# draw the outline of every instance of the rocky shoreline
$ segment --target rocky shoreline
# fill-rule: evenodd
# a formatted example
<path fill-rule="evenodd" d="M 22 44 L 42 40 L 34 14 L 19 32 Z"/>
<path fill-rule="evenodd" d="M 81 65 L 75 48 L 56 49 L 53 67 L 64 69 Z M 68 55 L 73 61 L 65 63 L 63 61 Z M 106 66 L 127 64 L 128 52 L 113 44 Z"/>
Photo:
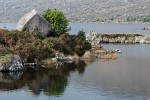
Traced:
<path fill-rule="evenodd" d="M 121 53 L 120 51 L 118 52 L 119 51 L 108 50 L 102 47 L 101 44 L 102 43 L 118 43 L 127 44 L 144 43 L 150 43 L 150 36 L 148 36 L 140 34 L 99 34 L 95 32 L 90 32 L 90 33 L 86 35 L 86 40 L 90 42 L 93 48 L 85 52 L 83 56 L 74 55 L 70 55 L 66 56 L 62 55 L 62 59 L 50 58 L 45 59 L 38 63 L 41 67 L 45 67 L 50 66 L 52 67 L 57 66 L 60 64 L 67 63 L 77 62 L 81 60 L 88 63 L 93 61 L 101 59 L 104 60 L 113 60 L 117 59 L 118 54 L 116 52 Z M 17 55 L 8 54 L 3 56 L 1 54 L 0 59 L 0 71 L 17 71 L 24 70 L 28 68 L 29 67 L 25 65 L 31 65 L 27 63 L 24 63 L 22 59 Z M 35 63 L 30 64 L 32 65 L 35 66 Z"/>
<path fill-rule="evenodd" d="M 60 60 L 54 59 L 56 58 L 51 58 L 43 60 L 37 64 L 40 65 L 41 67 L 52 66 L 50 67 L 58 66 L 60 64 L 67 63 L 71 63 L 81 61 L 88 62 L 86 63 L 92 62 L 97 59 L 113 60 L 117 59 L 117 54 L 116 52 L 111 50 L 107 50 L 103 48 L 99 47 L 94 47 L 90 50 L 85 52 L 85 54 L 81 57 L 80 57 L 76 55 L 64 57 L 62 57 L 69 60 L 63 60 L 65 59 Z M 32 68 L 36 67 L 36 64 L 34 63 L 24 63 L 22 59 L 18 55 L 6 54 L 8 55 L 0 56 L 0 71 L 5 71 L 9 72 L 22 71 L 26 70 L 28 68 L 32 67 Z"/>
<path fill-rule="evenodd" d="M 65 59 L 63 60 L 64 59 L 60 60 L 55 59 L 57 58 L 52 58 L 46 59 L 41 62 L 42 65 L 43 63 L 42 67 L 44 64 L 44 67 L 47 66 L 51 65 L 51 67 L 56 66 L 60 64 L 67 63 L 71 63 L 76 62 L 83 61 L 87 63 L 94 62 L 92 61 L 99 60 L 113 60 L 117 59 L 117 52 L 112 50 L 108 50 L 104 48 L 96 46 L 94 47 L 92 47 L 92 49 L 85 52 L 83 56 L 79 57 L 81 56 L 76 55 L 72 55 L 71 57 L 71 55 L 64 57 L 66 56 L 63 56 L 61 57 Z M 69 60 L 64 60 L 67 58 Z"/>
<path fill-rule="evenodd" d="M 113 34 L 107 33 L 109 34 L 105 33 L 107 34 L 99 34 L 96 32 L 89 32 L 86 36 L 86 40 L 88 40 L 92 45 L 93 46 L 97 46 L 101 44 L 102 43 L 115 43 L 130 44 L 140 43 L 149 44 L 150 42 L 150 37 L 149 35 L 135 34 L 115 34 L 111 33 Z"/>

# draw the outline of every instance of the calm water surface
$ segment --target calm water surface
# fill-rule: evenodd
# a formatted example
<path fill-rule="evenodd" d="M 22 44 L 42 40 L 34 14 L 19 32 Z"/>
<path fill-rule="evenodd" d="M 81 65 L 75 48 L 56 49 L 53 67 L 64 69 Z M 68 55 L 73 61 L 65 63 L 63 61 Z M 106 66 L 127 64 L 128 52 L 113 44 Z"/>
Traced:
<path fill-rule="evenodd" d="M 106 23 L 102 24 L 94 23 L 71 23 L 70 22 L 69 27 L 71 27 L 71 31 L 68 33 L 73 34 L 77 34 L 79 30 L 83 30 L 82 29 L 87 33 L 90 31 L 92 31 L 100 33 L 134 33 L 132 34 L 137 33 L 148 35 L 150 34 L 150 30 L 143 30 L 145 26 L 146 27 L 150 27 L 150 24 L 122 24 Z M 16 23 L 0 23 L 0 28 L 4 28 L 6 26 L 7 29 L 15 29 L 16 25 Z"/>
<path fill-rule="evenodd" d="M 115 60 L 98 60 L 88 64 L 83 62 L 69 64 L 65 64 L 61 66 L 55 67 L 51 69 L 43 68 L 31 69 L 24 72 L 10 73 L 0 73 L 0 100 L 11 100 L 12 98 L 16 100 L 73 100 L 150 100 L 150 45 L 146 44 L 127 45 L 111 44 L 103 44 L 104 47 L 112 50 L 119 49 L 124 53 L 118 54 L 118 58 Z"/>

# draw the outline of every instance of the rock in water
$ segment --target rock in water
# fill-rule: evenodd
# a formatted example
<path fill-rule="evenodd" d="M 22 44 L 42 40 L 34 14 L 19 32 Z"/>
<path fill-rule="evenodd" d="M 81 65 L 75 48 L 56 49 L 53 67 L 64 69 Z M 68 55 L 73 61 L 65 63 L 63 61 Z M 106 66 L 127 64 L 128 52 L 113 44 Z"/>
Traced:
<path fill-rule="evenodd" d="M 33 31 L 37 31 L 41 33 L 43 34 L 41 35 L 46 35 L 51 28 L 50 26 L 52 26 L 50 24 L 44 17 L 37 13 L 37 12 L 34 8 L 32 11 L 24 15 L 19 21 L 17 25 L 16 30 L 21 31 L 26 30 L 32 33 Z"/>
<path fill-rule="evenodd" d="M 0 71 L 17 71 L 25 69 L 22 63 L 22 62 L 21 58 L 17 55 L 6 55 L 3 57 L 1 57 L 0 62 Z"/>

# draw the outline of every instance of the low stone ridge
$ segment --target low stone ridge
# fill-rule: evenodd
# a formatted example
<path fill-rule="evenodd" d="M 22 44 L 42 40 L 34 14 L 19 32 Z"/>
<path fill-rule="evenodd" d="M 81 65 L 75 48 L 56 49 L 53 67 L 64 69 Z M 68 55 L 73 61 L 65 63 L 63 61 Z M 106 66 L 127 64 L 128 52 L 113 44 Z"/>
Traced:
<path fill-rule="evenodd" d="M 131 44 L 136 43 L 142 43 L 149 44 L 150 42 L 150 37 L 149 35 L 135 34 L 98 34 L 95 32 L 91 32 L 86 35 L 86 40 L 88 40 L 91 44 L 93 46 L 98 46 L 102 43 L 129 43 L 127 44 L 133 43 Z"/>
<path fill-rule="evenodd" d="M 44 35 L 46 35 L 50 29 L 51 24 L 50 26 L 50 24 L 44 17 L 37 13 L 37 12 L 34 8 L 33 10 L 23 16 L 19 21 L 17 25 L 16 30 L 21 31 L 26 30 L 32 33 L 32 32 L 37 31 L 43 34 Z"/>

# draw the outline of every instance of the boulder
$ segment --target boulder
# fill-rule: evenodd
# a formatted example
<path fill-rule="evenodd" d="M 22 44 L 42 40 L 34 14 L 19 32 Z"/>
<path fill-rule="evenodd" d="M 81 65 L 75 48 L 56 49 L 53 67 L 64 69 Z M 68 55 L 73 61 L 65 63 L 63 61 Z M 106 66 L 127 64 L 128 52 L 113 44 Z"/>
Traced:
<path fill-rule="evenodd" d="M 16 27 L 16 30 L 21 31 L 27 30 L 28 31 L 32 33 L 33 31 L 37 31 L 41 33 L 43 34 L 41 35 L 46 35 L 51 28 L 51 25 L 50 24 L 44 17 L 37 13 L 37 12 L 34 8 L 32 11 L 24 15 L 19 21 Z"/>
<path fill-rule="evenodd" d="M 17 71 L 25 69 L 25 67 L 23 66 L 21 58 L 17 55 L 13 55 L 10 54 L 0 57 L 0 71 Z"/>
<path fill-rule="evenodd" d="M 142 43 L 149 44 L 150 44 L 150 35 L 149 37 L 148 35 L 144 37 L 144 42 Z"/>

